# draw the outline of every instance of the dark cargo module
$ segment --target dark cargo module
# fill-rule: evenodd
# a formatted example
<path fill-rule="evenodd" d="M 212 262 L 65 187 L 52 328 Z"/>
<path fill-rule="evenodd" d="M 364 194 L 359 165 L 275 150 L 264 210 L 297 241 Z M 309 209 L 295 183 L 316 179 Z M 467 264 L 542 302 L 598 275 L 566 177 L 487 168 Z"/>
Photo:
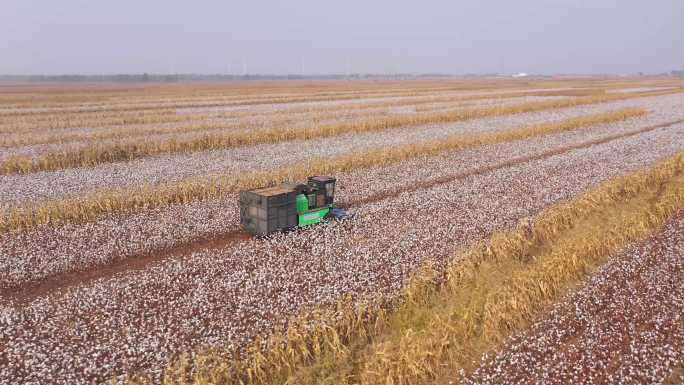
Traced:
<path fill-rule="evenodd" d="M 319 223 L 329 215 L 334 206 L 334 198 L 336 179 L 331 177 L 323 176 L 313 176 L 308 178 L 307 184 L 300 184 L 286 183 L 276 186 L 240 192 L 239 200 L 241 223 L 245 230 L 254 235 L 265 235 L 270 233 Z M 335 212 L 335 217 L 340 217 L 339 210 Z"/>

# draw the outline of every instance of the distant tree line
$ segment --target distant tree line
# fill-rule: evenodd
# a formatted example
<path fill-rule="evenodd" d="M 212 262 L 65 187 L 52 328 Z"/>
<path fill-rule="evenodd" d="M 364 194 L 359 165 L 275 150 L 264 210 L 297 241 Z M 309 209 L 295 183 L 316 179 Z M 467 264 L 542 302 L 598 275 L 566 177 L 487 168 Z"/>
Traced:
<path fill-rule="evenodd" d="M 228 74 L 155 74 L 144 73 L 140 74 L 89 75 L 72 74 L 68 75 L 0 75 L 0 81 L 53 82 L 133 82 L 137 83 L 146 82 L 162 82 L 197 81 L 258 80 L 357 80 L 380 79 L 410 79 L 443 78 L 497 77 L 503 75 L 494 73 L 488 74 L 463 74 L 459 75 L 443 73 L 430 73 L 416 74 L 402 73 L 396 74 L 368 73 L 364 74 L 358 73 L 346 75 L 342 74 L 312 75 L 289 74 L 285 75 L 261 74 L 234 75 Z M 674 70 L 669 73 L 654 74 L 658 76 L 684 77 L 684 70 Z M 554 77 L 550 75 L 530 75 L 530 77 L 541 78 Z M 603 77 L 611 77 L 616 75 L 604 74 Z"/>
<path fill-rule="evenodd" d="M 44 82 L 165 82 L 194 81 L 249 80 L 321 80 L 394 79 L 429 78 L 435 78 L 454 77 L 454 75 L 446 74 L 363 74 L 356 73 L 348 75 L 340 74 L 318 75 L 305 75 L 293 74 L 283 75 L 261 74 L 232 75 L 224 74 L 155 74 L 144 73 L 138 74 L 92 75 L 0 75 L 0 80 L 13 81 Z"/>

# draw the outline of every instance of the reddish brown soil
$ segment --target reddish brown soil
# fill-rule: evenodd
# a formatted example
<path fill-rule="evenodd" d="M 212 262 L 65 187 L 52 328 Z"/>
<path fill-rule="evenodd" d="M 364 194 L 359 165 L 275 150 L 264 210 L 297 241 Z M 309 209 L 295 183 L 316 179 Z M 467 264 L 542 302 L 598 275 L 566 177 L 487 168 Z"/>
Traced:
<path fill-rule="evenodd" d="M 0 295 L 18 304 L 24 304 L 31 301 L 40 296 L 77 286 L 87 284 L 96 280 L 110 278 L 118 274 L 144 269 L 153 264 L 167 259 L 174 258 L 178 259 L 190 256 L 194 253 L 203 250 L 224 248 L 234 243 L 251 239 L 251 235 L 243 231 L 232 231 L 224 234 L 218 234 L 211 237 L 207 237 L 194 240 L 165 249 L 157 250 L 151 253 L 123 257 L 105 265 L 98 265 L 82 270 L 72 271 L 50 277 L 44 280 L 30 283 L 16 287 L 0 290 Z"/>

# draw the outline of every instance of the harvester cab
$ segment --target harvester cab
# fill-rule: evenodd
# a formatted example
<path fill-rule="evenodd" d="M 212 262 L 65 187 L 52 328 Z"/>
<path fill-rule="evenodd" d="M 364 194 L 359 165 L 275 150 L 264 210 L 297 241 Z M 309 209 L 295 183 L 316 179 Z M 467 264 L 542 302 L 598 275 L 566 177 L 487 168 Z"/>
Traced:
<path fill-rule="evenodd" d="M 285 183 L 277 186 L 262 188 L 241 192 L 239 200 L 241 224 L 246 231 L 254 235 L 265 235 L 275 232 L 316 224 L 330 217 L 342 219 L 347 216 L 345 212 L 334 207 L 334 200 L 336 179 L 328 176 L 312 176 L 307 179 L 307 184 Z"/>

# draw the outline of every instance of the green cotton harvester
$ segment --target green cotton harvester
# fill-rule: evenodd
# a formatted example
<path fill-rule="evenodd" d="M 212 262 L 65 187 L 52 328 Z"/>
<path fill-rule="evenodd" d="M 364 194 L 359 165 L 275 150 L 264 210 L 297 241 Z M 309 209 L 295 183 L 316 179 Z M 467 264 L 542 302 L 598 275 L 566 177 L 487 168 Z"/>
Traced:
<path fill-rule="evenodd" d="M 241 224 L 246 231 L 254 235 L 266 235 L 274 232 L 288 230 L 315 224 L 329 218 L 342 219 L 348 216 L 343 210 L 334 207 L 334 200 L 336 179 L 328 176 L 313 176 L 308 179 L 306 184 L 286 183 L 272 187 L 267 187 L 240 192 L 239 200 Z"/>

